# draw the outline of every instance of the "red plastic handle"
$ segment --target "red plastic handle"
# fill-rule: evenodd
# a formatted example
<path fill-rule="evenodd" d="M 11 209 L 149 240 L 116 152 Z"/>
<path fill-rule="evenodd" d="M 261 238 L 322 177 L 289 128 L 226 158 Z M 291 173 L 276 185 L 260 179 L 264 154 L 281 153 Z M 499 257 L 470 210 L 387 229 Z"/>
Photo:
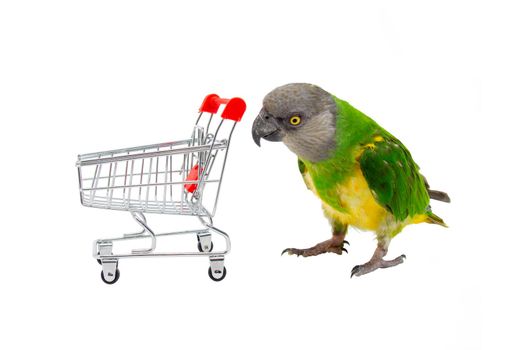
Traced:
<path fill-rule="evenodd" d="M 199 110 L 200 112 L 217 113 L 218 110 L 221 104 L 226 104 L 226 105 L 221 115 L 223 118 L 233 120 L 237 122 L 241 120 L 244 113 L 246 109 L 246 104 L 243 99 L 236 97 L 229 99 L 220 98 L 217 94 L 211 94 L 206 96 Z"/>

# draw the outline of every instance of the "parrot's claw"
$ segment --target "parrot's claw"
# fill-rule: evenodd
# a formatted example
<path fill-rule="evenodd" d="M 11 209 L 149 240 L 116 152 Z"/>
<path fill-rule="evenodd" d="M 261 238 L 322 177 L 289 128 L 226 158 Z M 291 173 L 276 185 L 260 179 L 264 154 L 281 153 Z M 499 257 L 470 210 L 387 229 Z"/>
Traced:
<path fill-rule="evenodd" d="M 351 278 L 358 272 L 361 266 L 362 265 L 357 265 L 355 266 L 354 266 L 351 272 Z"/>
<path fill-rule="evenodd" d="M 386 268 L 396 266 L 404 262 L 407 255 L 403 254 L 392 260 L 384 260 L 381 258 L 377 259 L 373 259 L 366 263 L 362 265 L 357 265 L 352 269 L 351 274 L 351 279 L 354 275 L 357 276 L 361 276 L 368 273 L 372 272 L 380 268 Z"/>
<path fill-rule="evenodd" d="M 343 243 L 343 245 L 346 244 L 350 246 L 350 243 L 346 240 L 344 240 Z"/>
<path fill-rule="evenodd" d="M 347 249 L 343 247 L 341 250 L 348 254 L 348 253 Z"/>

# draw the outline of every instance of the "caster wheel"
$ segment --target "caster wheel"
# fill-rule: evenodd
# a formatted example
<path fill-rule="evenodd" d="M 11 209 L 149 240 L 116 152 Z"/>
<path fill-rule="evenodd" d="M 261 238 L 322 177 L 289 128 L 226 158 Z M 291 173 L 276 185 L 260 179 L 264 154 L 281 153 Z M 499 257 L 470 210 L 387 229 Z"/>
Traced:
<path fill-rule="evenodd" d="M 113 284 L 117 282 L 120 276 L 120 273 L 118 267 L 116 270 L 114 279 L 112 281 L 108 281 L 105 279 L 103 271 L 101 271 L 101 279 L 107 284 Z"/>
<path fill-rule="evenodd" d="M 102 265 L 102 263 L 101 259 L 97 259 L 97 263 L 100 265 Z"/>
<path fill-rule="evenodd" d="M 204 250 L 202 248 L 201 242 L 198 242 L 198 248 L 199 252 L 204 252 Z M 213 249 L 213 242 L 211 242 L 210 245 L 210 247 L 208 251 L 206 252 L 211 252 Z"/>
<path fill-rule="evenodd" d="M 223 272 L 221 276 L 217 278 L 212 274 L 212 270 L 211 267 L 209 267 L 208 274 L 210 278 L 214 281 L 222 281 L 226 276 L 227 272 L 226 267 L 223 268 Z"/>

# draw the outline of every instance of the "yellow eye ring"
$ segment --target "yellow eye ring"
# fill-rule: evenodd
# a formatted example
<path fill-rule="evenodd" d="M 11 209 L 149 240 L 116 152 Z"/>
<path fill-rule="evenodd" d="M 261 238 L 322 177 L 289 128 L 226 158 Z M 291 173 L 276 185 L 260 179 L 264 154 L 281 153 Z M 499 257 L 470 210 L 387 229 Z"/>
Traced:
<path fill-rule="evenodd" d="M 289 120 L 289 123 L 294 126 L 296 126 L 300 124 L 301 122 L 301 117 L 297 115 L 292 116 Z"/>

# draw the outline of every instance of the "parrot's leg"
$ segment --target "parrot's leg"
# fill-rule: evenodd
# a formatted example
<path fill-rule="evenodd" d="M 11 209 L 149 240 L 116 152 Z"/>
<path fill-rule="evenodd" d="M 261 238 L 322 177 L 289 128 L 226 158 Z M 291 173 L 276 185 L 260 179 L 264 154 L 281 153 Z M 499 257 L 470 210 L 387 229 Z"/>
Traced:
<path fill-rule="evenodd" d="M 347 225 L 332 222 L 332 227 L 333 235 L 331 239 L 322 242 L 310 248 L 305 249 L 289 248 L 283 250 L 282 254 L 287 253 L 290 255 L 294 255 L 306 257 L 310 256 L 314 256 L 325 253 L 330 252 L 335 253 L 341 255 L 343 251 L 346 252 L 348 251 L 344 248 L 344 243 L 349 244 L 344 238 L 346 234 L 347 229 Z"/>
<path fill-rule="evenodd" d="M 360 276 L 371 272 L 376 270 L 380 268 L 386 268 L 395 266 L 403 263 L 406 258 L 407 257 L 403 254 L 392 260 L 386 260 L 382 259 L 387 255 L 390 238 L 378 238 L 378 244 L 376 249 L 370 261 L 366 263 L 361 265 L 357 265 L 353 268 L 351 273 L 351 277 L 356 276 Z"/>

